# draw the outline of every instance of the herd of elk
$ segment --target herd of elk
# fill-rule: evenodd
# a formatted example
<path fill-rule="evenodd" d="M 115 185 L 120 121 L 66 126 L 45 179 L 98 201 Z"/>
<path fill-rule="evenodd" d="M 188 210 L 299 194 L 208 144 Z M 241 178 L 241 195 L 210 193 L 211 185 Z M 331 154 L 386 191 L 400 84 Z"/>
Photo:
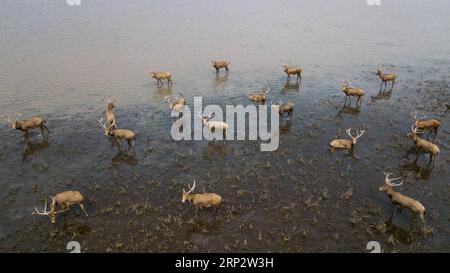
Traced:
<path fill-rule="evenodd" d="M 421 152 L 428 153 L 431 161 L 439 152 L 439 146 L 418 136 L 426 130 L 433 132 L 435 137 L 440 126 L 440 121 L 433 119 L 417 118 L 417 113 L 412 111 L 411 116 L 414 120 L 411 130 L 407 135 L 414 143 L 416 148 Z M 33 214 L 49 216 L 52 223 L 56 223 L 56 215 L 67 211 L 71 205 L 78 204 L 86 216 L 88 216 L 86 209 L 83 204 L 84 198 L 79 191 L 65 191 L 51 196 L 50 211 L 47 211 L 47 200 L 45 200 L 44 210 L 40 211 L 35 207 Z M 104 135 L 115 138 L 120 148 L 122 139 L 128 142 L 128 149 L 135 152 L 134 143 L 137 134 L 130 130 L 117 128 L 116 118 L 114 112 L 116 106 L 114 98 L 107 97 L 102 100 L 106 103 L 105 123 L 102 118 L 98 121 L 104 130 Z M 391 173 L 385 173 L 384 185 L 380 187 L 379 191 L 385 192 L 394 206 L 409 209 L 414 215 L 418 215 L 425 226 L 425 207 L 418 201 L 393 190 L 393 187 L 402 185 L 403 181 L 396 184 L 391 182 L 401 178 L 390 178 Z M 182 203 L 189 202 L 198 208 L 216 207 L 223 201 L 221 196 L 215 193 L 203 193 L 197 194 L 193 193 L 196 185 L 195 179 L 193 185 L 188 191 L 182 190 Z M 3 117 L 13 129 L 24 131 L 25 138 L 28 138 L 28 129 L 41 128 L 42 136 L 46 130 L 49 135 L 49 130 L 46 126 L 46 122 L 41 116 L 19 121 L 21 114 L 19 112 L 13 122 L 8 115 Z M 332 149 L 345 149 L 352 150 L 358 139 L 364 134 L 365 130 L 356 131 L 356 136 L 352 135 L 350 128 L 345 131 L 352 139 L 335 139 L 329 143 Z M 226 134 L 229 126 L 225 121 L 213 121 L 215 114 L 213 113 L 206 117 L 198 113 L 204 126 L 212 130 L 220 130 Z M 341 89 L 350 100 L 350 106 L 352 96 L 357 98 L 356 105 L 361 104 L 361 100 L 364 95 L 364 89 L 351 87 L 349 81 L 341 81 Z M 278 112 L 281 117 L 286 112 L 291 120 L 294 108 L 294 102 L 271 101 L 271 107 L 278 106 Z M 170 96 L 165 98 L 171 110 L 181 111 L 186 103 L 184 96 L 180 93 L 177 97 Z M 148 69 L 152 77 L 157 80 L 158 86 L 165 80 L 172 86 L 171 72 L 159 72 Z M 397 78 L 397 74 L 386 74 L 380 67 L 376 73 L 386 88 L 387 82 L 392 82 L 392 89 Z M 289 82 L 291 75 L 297 75 L 297 83 L 301 78 L 302 69 L 298 66 L 283 65 L 283 70 L 287 75 Z M 258 102 L 265 102 L 271 88 L 267 88 L 256 94 L 247 95 L 250 100 Z M 230 62 L 226 60 L 222 61 L 211 60 L 211 64 L 215 68 L 217 73 L 222 69 L 229 71 Z M 58 206 L 60 210 L 56 211 Z"/>

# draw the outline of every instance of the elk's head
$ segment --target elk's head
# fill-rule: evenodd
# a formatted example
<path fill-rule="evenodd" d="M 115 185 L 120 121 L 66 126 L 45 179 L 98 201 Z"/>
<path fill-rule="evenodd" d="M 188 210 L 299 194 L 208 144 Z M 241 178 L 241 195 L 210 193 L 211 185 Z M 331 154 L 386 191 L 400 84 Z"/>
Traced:
<path fill-rule="evenodd" d="M 156 79 L 157 77 L 157 72 L 152 70 L 149 66 L 148 69 L 148 70 L 151 76 L 151 77 Z"/>
<path fill-rule="evenodd" d="M 11 128 L 15 129 L 19 129 L 20 131 L 20 124 L 18 122 L 19 118 L 23 115 L 21 113 L 17 113 L 16 119 L 13 121 L 12 122 L 9 116 L 10 115 L 6 115 L 2 118 L 10 124 Z"/>
<path fill-rule="evenodd" d="M 352 143 L 355 144 L 356 144 L 358 138 L 360 138 L 365 132 L 365 130 L 360 130 L 358 133 L 358 129 L 357 131 L 356 129 L 357 135 L 355 138 L 351 133 L 351 128 L 350 128 L 346 130 L 346 132 L 352 139 Z"/>
<path fill-rule="evenodd" d="M 106 121 L 107 122 L 103 123 L 103 118 L 99 120 L 98 121 L 102 127 L 103 127 L 105 136 L 112 135 L 114 130 L 113 126 L 108 123 L 110 122 Z"/>
<path fill-rule="evenodd" d="M 383 74 L 383 70 L 380 66 L 379 68 L 378 66 L 377 71 L 375 74 L 379 76 L 381 76 Z"/>
<path fill-rule="evenodd" d="M 407 136 L 412 139 L 415 139 L 417 135 L 417 134 L 421 134 L 425 131 L 419 129 L 414 123 L 411 127 L 411 132 L 407 133 Z"/>
<path fill-rule="evenodd" d="M 401 177 L 395 178 L 388 178 L 393 174 L 391 173 L 384 172 L 385 177 L 385 181 L 384 185 L 379 188 L 379 191 L 386 192 L 392 190 L 392 187 L 399 186 L 403 184 L 403 181 L 402 181 L 399 183 L 393 183 L 391 182 L 397 180 L 401 179 Z"/>
<path fill-rule="evenodd" d="M 189 197 L 191 193 L 192 193 L 195 188 L 196 185 L 195 178 L 193 184 L 192 188 L 188 183 L 188 188 L 190 188 L 187 192 L 183 189 L 182 198 L 182 203 L 185 203 L 187 199 L 189 202 Z"/>
<path fill-rule="evenodd" d="M 417 112 L 411 112 L 411 116 L 414 120 L 415 125 L 418 126 L 419 121 L 426 118 L 428 116 L 424 115 L 418 119 L 417 119 L 416 115 L 417 117 Z"/>
<path fill-rule="evenodd" d="M 211 63 L 214 67 L 216 65 L 216 61 L 211 59 L 210 60 Z"/>
<path fill-rule="evenodd" d="M 111 97 L 107 97 L 102 100 L 106 103 L 107 103 L 107 106 L 108 110 L 113 110 L 116 106 L 115 99 Z"/>
<path fill-rule="evenodd" d="M 56 221 L 56 213 L 57 215 L 56 208 L 56 199 L 52 196 L 50 196 L 52 200 L 52 201 L 50 204 L 50 211 L 47 211 L 47 197 L 45 200 L 44 210 L 43 211 L 39 211 L 36 207 L 34 209 L 36 210 L 32 213 L 35 215 L 48 216 L 50 219 L 52 224 L 54 224 Z"/>
<path fill-rule="evenodd" d="M 341 81 L 341 89 L 344 93 L 346 91 L 349 86 L 350 82 L 348 81 Z"/>
<path fill-rule="evenodd" d="M 205 124 L 213 118 L 215 117 L 215 113 L 214 112 L 210 114 L 209 115 L 208 117 L 204 117 L 200 112 L 197 112 L 198 116 L 202 119 L 203 124 Z"/>

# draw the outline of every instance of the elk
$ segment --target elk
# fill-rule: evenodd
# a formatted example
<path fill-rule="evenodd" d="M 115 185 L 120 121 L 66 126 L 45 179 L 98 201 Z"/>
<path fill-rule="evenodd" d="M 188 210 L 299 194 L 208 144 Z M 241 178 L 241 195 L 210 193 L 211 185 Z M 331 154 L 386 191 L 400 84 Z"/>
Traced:
<path fill-rule="evenodd" d="M 40 128 L 43 136 L 44 136 L 44 128 L 47 132 L 47 136 L 50 132 L 46 125 L 46 121 L 41 117 L 33 117 L 29 119 L 25 120 L 20 120 L 19 122 L 19 118 L 23 115 L 21 113 L 17 113 L 17 117 L 13 122 L 8 115 L 6 115 L 2 118 L 9 123 L 12 128 L 13 129 L 20 130 L 24 132 L 24 136 L 27 140 L 28 138 L 28 130 L 31 129 Z"/>
<path fill-rule="evenodd" d="M 425 208 L 420 202 L 393 190 L 392 187 L 399 186 L 403 184 L 403 180 L 402 182 L 396 184 L 392 183 L 392 181 L 400 179 L 400 177 L 396 178 L 388 178 L 393 174 L 384 172 L 385 177 L 385 181 L 384 185 L 379 188 L 379 191 L 386 193 L 392 203 L 394 207 L 397 206 L 401 208 L 407 208 L 412 212 L 414 216 L 419 215 L 420 219 L 425 226 L 425 221 L 424 217 L 425 213 Z"/>
<path fill-rule="evenodd" d="M 266 97 L 269 93 L 270 92 L 270 88 L 266 88 L 268 89 L 264 89 L 259 93 L 257 93 L 251 94 L 247 96 L 250 100 L 258 102 L 265 102 L 266 98 Z"/>
<path fill-rule="evenodd" d="M 106 114 L 105 112 L 106 121 L 113 126 L 117 126 L 116 123 L 116 121 L 114 113 L 114 108 L 116 107 L 115 100 L 114 98 L 107 97 L 102 100 L 104 103 L 105 101 L 107 105 L 106 108 Z"/>
<path fill-rule="evenodd" d="M 289 82 L 291 78 L 289 77 L 292 75 L 297 75 L 297 82 L 301 81 L 302 77 L 301 75 L 302 71 L 302 68 L 299 66 L 298 65 L 294 66 L 287 65 L 283 63 L 282 65 L 283 67 L 283 71 L 287 74 L 288 80 Z M 290 65 L 290 60 L 289 63 Z"/>
<path fill-rule="evenodd" d="M 210 130 L 214 129 L 215 130 L 219 130 L 223 131 L 224 134 L 226 134 L 229 127 L 229 126 L 226 122 L 220 121 L 211 121 L 211 119 L 215 117 L 215 113 L 212 113 L 207 117 L 202 116 L 200 112 L 198 112 L 198 116 L 202 119 L 203 125 L 205 125 Z"/>
<path fill-rule="evenodd" d="M 33 212 L 34 215 L 38 215 L 49 216 L 52 224 L 56 223 L 56 214 L 64 212 L 68 210 L 71 205 L 78 204 L 86 216 L 88 216 L 86 209 L 83 204 L 84 198 L 79 191 L 64 191 L 66 192 L 59 193 L 54 196 L 50 196 L 52 200 L 50 207 L 50 211 L 47 211 L 47 199 L 45 199 L 45 206 L 43 211 L 39 211 L 35 206 L 35 212 Z M 59 211 L 55 211 L 58 205 L 62 209 Z"/>
<path fill-rule="evenodd" d="M 439 121 L 435 119 L 425 119 L 426 117 L 425 115 L 418 119 L 416 118 L 417 112 L 412 112 L 411 115 L 413 117 L 415 126 L 419 129 L 422 130 L 429 130 L 431 134 L 432 130 L 433 131 L 435 135 L 436 135 L 440 125 L 440 121 Z"/>
<path fill-rule="evenodd" d="M 180 111 L 184 108 L 185 104 L 185 99 L 183 95 L 180 92 L 178 98 L 174 98 L 173 96 L 167 97 L 165 97 L 165 99 L 169 105 L 169 108 L 172 110 Z"/>
<path fill-rule="evenodd" d="M 380 88 L 381 90 L 382 85 L 385 84 L 385 90 L 387 86 L 387 82 L 392 82 L 391 90 L 392 90 L 395 84 L 395 81 L 397 77 L 397 75 L 393 73 L 384 73 L 381 67 L 380 67 L 376 70 L 378 71 L 374 74 L 376 75 L 380 78 L 382 82 Z"/>
<path fill-rule="evenodd" d="M 167 80 L 168 84 L 168 85 L 172 86 L 172 81 L 171 76 L 172 78 L 172 73 L 170 72 L 165 72 L 151 71 L 153 70 L 149 67 L 148 66 L 148 70 L 152 77 L 153 78 L 157 80 L 158 87 L 159 86 L 163 84 L 162 80 Z"/>
<path fill-rule="evenodd" d="M 407 135 L 415 144 L 416 148 L 420 151 L 427 153 L 430 155 L 430 160 L 434 159 L 435 156 L 439 154 L 440 151 L 438 146 L 435 144 L 419 137 L 419 136 L 416 135 L 424 132 L 423 131 L 418 129 L 418 128 L 414 123 L 411 128 L 411 133 L 410 131 Z"/>
<path fill-rule="evenodd" d="M 108 122 L 103 123 L 103 119 L 97 120 L 104 129 L 105 136 L 110 136 L 114 137 L 117 141 L 117 142 L 120 148 L 121 145 L 120 140 L 124 139 L 127 141 L 128 145 L 128 150 L 133 149 L 134 152 L 135 150 L 134 145 L 134 141 L 136 137 L 135 133 L 133 131 L 126 129 L 119 129 L 111 125 L 107 126 Z"/>
<path fill-rule="evenodd" d="M 281 117 L 284 113 L 288 113 L 289 118 L 291 118 L 293 113 L 294 108 L 294 104 L 293 102 L 289 102 L 283 103 L 283 101 L 276 100 L 271 102 L 271 105 L 279 105 L 278 111 Z"/>
<path fill-rule="evenodd" d="M 344 92 L 346 96 L 346 101 L 348 97 L 349 98 L 350 98 L 349 106 L 351 103 L 351 98 L 353 97 L 357 97 L 357 100 L 356 105 L 358 105 L 358 103 L 361 103 L 361 99 L 364 95 L 364 93 L 363 89 L 359 88 L 354 88 L 349 86 L 350 82 L 346 81 L 341 81 L 341 88 L 343 92 Z"/>
<path fill-rule="evenodd" d="M 231 64 L 228 60 L 224 60 L 218 61 L 209 59 L 212 65 L 216 70 L 216 73 L 219 73 L 219 71 L 222 67 L 223 68 L 228 72 L 229 70 L 228 66 Z"/>
<path fill-rule="evenodd" d="M 357 136 L 356 137 L 352 136 L 351 132 L 351 128 L 350 128 L 346 130 L 346 133 L 352 138 L 351 140 L 345 139 L 336 139 L 330 142 L 330 146 L 333 148 L 340 148 L 347 149 L 351 150 L 356 143 L 358 138 L 360 138 L 365 132 L 365 130 L 360 130 L 359 134 L 357 129 L 356 132 L 357 132 Z"/>
<path fill-rule="evenodd" d="M 192 189 L 189 184 L 188 186 L 190 189 L 186 192 L 183 188 L 182 199 L 182 203 L 185 203 L 187 201 L 191 203 L 196 207 L 198 208 L 202 208 L 216 206 L 220 205 L 220 204 L 222 200 L 221 196 L 215 193 L 210 193 L 194 194 L 192 193 L 195 188 L 196 185 L 195 178 L 193 184 Z"/>

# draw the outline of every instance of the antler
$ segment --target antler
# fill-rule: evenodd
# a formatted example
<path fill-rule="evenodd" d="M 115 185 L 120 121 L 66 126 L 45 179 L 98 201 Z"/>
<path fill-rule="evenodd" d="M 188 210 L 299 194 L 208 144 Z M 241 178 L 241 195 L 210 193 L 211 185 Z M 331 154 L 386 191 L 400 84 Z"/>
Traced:
<path fill-rule="evenodd" d="M 267 95 L 270 91 L 271 90 L 270 87 L 268 88 L 263 89 L 265 90 L 264 93 L 265 94 Z"/>
<path fill-rule="evenodd" d="M 356 142 L 356 140 L 362 136 L 365 132 L 365 130 L 360 130 L 359 134 L 357 129 L 356 128 L 357 135 L 356 137 L 352 136 L 351 132 L 351 128 L 350 128 L 346 130 L 346 133 L 352 138 L 353 142 L 357 143 Z"/>
<path fill-rule="evenodd" d="M 47 198 L 45 198 L 45 203 L 44 210 L 42 212 L 40 211 L 35 207 L 34 206 L 35 212 L 31 213 L 34 215 L 49 215 L 51 211 L 49 213 L 47 210 Z"/>
<path fill-rule="evenodd" d="M 192 187 L 192 189 L 188 183 L 188 187 L 190 188 L 188 192 L 185 193 L 188 194 L 189 194 L 195 189 L 196 183 L 195 179 L 193 180 L 194 182 Z"/>
<path fill-rule="evenodd" d="M 393 178 L 388 178 L 393 174 L 389 172 L 390 173 L 383 172 L 385 175 L 385 183 L 391 186 L 399 186 L 403 184 L 403 179 L 400 183 L 394 184 L 393 185 L 392 181 L 401 179 L 401 177 Z"/>
<path fill-rule="evenodd" d="M 103 118 L 102 118 L 99 120 L 98 121 L 103 128 L 106 129 L 110 129 L 108 128 L 112 127 L 112 125 L 108 127 L 106 127 L 106 126 L 108 122 L 107 120 L 104 124 L 103 122 Z"/>
<path fill-rule="evenodd" d="M 413 134 L 421 134 L 425 131 L 419 129 L 419 127 L 414 124 L 411 126 L 411 130 Z"/>

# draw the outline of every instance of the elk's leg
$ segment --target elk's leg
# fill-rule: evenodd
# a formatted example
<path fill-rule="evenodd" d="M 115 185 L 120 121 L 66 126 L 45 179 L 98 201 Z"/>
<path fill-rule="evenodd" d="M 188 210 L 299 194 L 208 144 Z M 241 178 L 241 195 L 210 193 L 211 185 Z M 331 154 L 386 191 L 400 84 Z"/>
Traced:
<path fill-rule="evenodd" d="M 225 68 L 228 73 L 229 69 L 227 65 Z"/>
<path fill-rule="evenodd" d="M 79 205 L 81 209 L 84 213 L 87 217 L 88 215 L 87 210 L 86 209 L 83 204 L 84 203 L 79 203 Z"/>
<path fill-rule="evenodd" d="M 216 71 L 216 74 L 220 73 L 219 72 L 219 68 L 215 67 Z"/>

